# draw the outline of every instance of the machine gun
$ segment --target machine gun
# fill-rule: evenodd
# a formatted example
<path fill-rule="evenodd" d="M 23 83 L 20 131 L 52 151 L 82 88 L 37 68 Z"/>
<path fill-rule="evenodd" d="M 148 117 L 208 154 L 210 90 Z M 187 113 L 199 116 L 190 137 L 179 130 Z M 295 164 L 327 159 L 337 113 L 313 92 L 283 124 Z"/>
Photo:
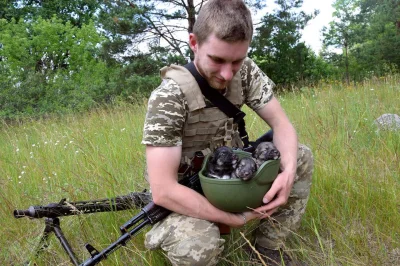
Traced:
<path fill-rule="evenodd" d="M 58 203 L 53 203 L 43 206 L 31 206 L 25 210 L 14 210 L 13 214 L 15 218 L 21 218 L 25 217 L 34 218 L 54 218 L 62 216 L 66 216 L 82 214 L 86 214 L 100 212 L 104 212 L 117 211 L 143 207 L 152 200 L 149 192 L 148 194 L 145 189 L 143 192 L 133 192 L 127 195 L 119 196 L 115 198 L 73 202 L 67 202 L 65 197 Z"/>
<path fill-rule="evenodd" d="M 108 255 L 120 247 L 126 244 L 126 242 L 141 231 L 146 225 L 153 225 L 169 215 L 171 211 L 155 204 L 151 200 L 151 195 L 145 191 L 141 192 L 134 192 L 130 194 L 109 199 L 94 200 L 88 201 L 68 202 L 64 198 L 58 203 L 52 203 L 45 206 L 32 206 L 25 210 L 14 210 L 14 217 L 17 218 L 27 217 L 32 218 L 45 218 L 45 228 L 43 234 L 35 251 L 35 257 L 47 246 L 47 240 L 51 233 L 55 234 L 74 265 L 86 266 L 98 264 L 102 260 L 106 259 Z M 126 223 L 120 227 L 121 235 L 117 240 L 101 251 L 99 251 L 89 244 L 84 245 L 92 257 L 80 264 L 75 254 L 66 238 L 61 230 L 59 217 L 72 215 L 125 210 L 133 208 L 142 208 L 140 212 Z M 203 194 L 198 174 L 205 156 L 200 152 L 196 152 L 190 164 L 182 165 L 178 171 L 185 177 L 179 183 L 192 189 L 201 194 Z M 256 146 L 263 141 L 272 141 L 274 133 L 270 130 L 255 141 L 250 143 L 248 147 L 243 148 L 244 151 L 253 152 Z"/>
<path fill-rule="evenodd" d="M 45 218 L 45 228 L 43 234 L 35 251 L 35 257 L 47 247 L 47 241 L 51 233 L 55 234 L 59 240 L 63 248 L 68 255 L 72 263 L 76 266 L 80 265 L 83 266 L 95 265 L 107 258 L 109 254 L 125 244 L 130 239 L 141 231 L 146 225 L 153 225 L 169 215 L 171 211 L 155 204 L 151 200 L 151 194 L 143 190 L 143 192 L 134 192 L 130 194 L 109 199 L 73 202 L 68 202 L 64 198 L 58 203 L 52 203 L 45 206 L 32 206 L 25 210 L 14 210 L 14 218 L 28 217 L 32 219 L 37 218 Z M 125 210 L 133 208 L 142 208 L 140 212 L 120 227 L 121 235 L 118 239 L 103 250 L 99 251 L 89 244 L 84 244 L 91 257 L 82 263 L 79 262 L 67 239 L 65 237 L 60 226 L 60 217 L 73 215 Z M 202 190 L 198 174 L 205 155 L 197 151 L 190 165 L 182 165 L 180 171 L 184 177 L 179 183 L 192 189 L 202 194 Z M 29 261 L 25 263 L 29 265 Z"/>
<path fill-rule="evenodd" d="M 107 257 L 111 253 L 121 246 L 126 244 L 129 239 L 134 236 L 143 228 L 147 225 L 153 225 L 159 221 L 163 220 L 166 217 L 171 213 L 171 211 L 157 205 L 151 202 L 143 208 L 140 213 L 135 216 L 128 221 L 120 227 L 121 234 L 120 238 L 106 248 L 99 252 L 90 245 L 86 244 L 85 246 L 91 255 L 91 257 L 80 265 L 83 266 L 88 266 L 95 265 L 99 262 Z M 202 194 L 202 190 L 199 178 L 198 171 L 195 174 L 183 179 L 179 183 L 192 189 Z M 128 230 L 135 225 L 134 229 Z"/>

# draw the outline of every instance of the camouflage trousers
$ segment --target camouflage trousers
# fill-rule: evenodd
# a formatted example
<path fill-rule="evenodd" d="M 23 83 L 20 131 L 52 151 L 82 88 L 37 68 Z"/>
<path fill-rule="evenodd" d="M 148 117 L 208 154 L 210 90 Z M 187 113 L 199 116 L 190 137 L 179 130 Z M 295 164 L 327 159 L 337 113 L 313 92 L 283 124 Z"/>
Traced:
<path fill-rule="evenodd" d="M 218 262 L 219 256 L 223 250 L 223 245 L 225 240 L 220 237 L 218 226 L 211 222 L 182 215 L 175 213 L 171 213 L 167 218 L 153 226 L 153 228 L 146 234 L 145 241 L 145 246 L 150 249 L 155 249 L 160 248 L 164 250 L 173 265 L 214 265 Z M 283 245 L 290 233 L 298 229 L 308 201 L 312 179 L 313 165 L 313 157 L 310 149 L 304 145 L 299 145 L 298 150 L 297 169 L 295 181 L 287 203 L 276 211 L 271 218 L 262 221 L 255 231 L 255 240 L 257 244 L 263 247 L 271 249 L 277 249 Z"/>

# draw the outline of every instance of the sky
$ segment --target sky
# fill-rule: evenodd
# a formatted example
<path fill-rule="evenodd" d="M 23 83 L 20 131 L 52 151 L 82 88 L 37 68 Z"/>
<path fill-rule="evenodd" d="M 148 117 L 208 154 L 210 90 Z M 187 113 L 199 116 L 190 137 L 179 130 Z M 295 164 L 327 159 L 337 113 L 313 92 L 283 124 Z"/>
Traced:
<path fill-rule="evenodd" d="M 315 9 L 321 10 L 317 17 L 309 22 L 303 32 L 303 36 L 302 40 L 307 44 L 308 44 L 317 54 L 322 47 L 322 35 L 320 31 L 322 30 L 323 26 L 328 26 L 330 21 L 332 20 L 332 13 L 334 12 L 334 8 L 332 6 L 333 0 L 304 0 L 302 9 L 306 12 L 311 12 Z"/>
<path fill-rule="evenodd" d="M 332 19 L 332 13 L 334 12 L 334 8 L 332 6 L 334 0 L 304 0 L 303 5 L 301 9 L 307 13 L 312 13 L 317 8 L 320 12 L 315 19 L 309 21 L 302 34 L 303 34 L 302 40 L 308 45 L 317 53 L 319 52 L 322 47 L 322 36 L 321 31 L 323 26 L 327 26 Z M 261 11 L 255 16 L 255 20 L 257 20 L 257 15 L 262 15 L 266 12 L 271 13 L 277 5 L 274 5 L 274 0 L 267 0 L 267 4 L 266 11 Z"/>
<path fill-rule="evenodd" d="M 301 40 L 305 42 L 309 46 L 318 54 L 322 46 L 322 36 L 321 31 L 323 26 L 327 26 L 332 19 L 332 13 L 334 12 L 334 8 L 332 8 L 332 3 L 336 0 L 303 0 L 303 5 L 301 9 L 307 13 L 312 13 L 317 8 L 320 12 L 315 19 L 309 21 L 302 33 L 303 36 Z M 267 4 L 266 9 L 258 11 L 254 16 L 253 12 L 253 23 L 257 23 L 260 19 L 263 16 L 267 13 L 273 13 L 274 9 L 277 7 L 274 3 L 275 0 L 265 0 Z M 186 32 L 181 34 L 177 35 L 179 39 L 187 41 L 188 37 Z M 147 44 L 141 44 L 140 49 L 147 50 Z M 168 45 L 164 41 L 160 40 L 162 45 Z"/>

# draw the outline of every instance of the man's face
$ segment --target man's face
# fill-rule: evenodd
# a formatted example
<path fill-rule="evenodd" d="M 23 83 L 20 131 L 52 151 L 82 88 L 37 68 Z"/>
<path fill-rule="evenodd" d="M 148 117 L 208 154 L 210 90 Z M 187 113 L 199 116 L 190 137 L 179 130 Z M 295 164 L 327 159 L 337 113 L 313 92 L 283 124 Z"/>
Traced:
<path fill-rule="evenodd" d="M 190 46 L 195 55 L 194 63 L 200 73 L 208 82 L 210 86 L 216 89 L 223 89 L 227 87 L 234 76 L 239 70 L 243 62 L 246 57 L 249 46 L 249 41 L 241 41 L 230 43 L 219 39 L 212 33 L 205 42 L 200 45 L 198 44 L 196 36 L 194 34 L 190 34 Z"/>

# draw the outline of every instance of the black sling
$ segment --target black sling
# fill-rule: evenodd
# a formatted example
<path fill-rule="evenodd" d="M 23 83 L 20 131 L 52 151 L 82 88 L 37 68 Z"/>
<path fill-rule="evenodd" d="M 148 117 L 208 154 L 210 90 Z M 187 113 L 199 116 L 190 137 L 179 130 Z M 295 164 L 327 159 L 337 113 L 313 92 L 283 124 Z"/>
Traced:
<path fill-rule="evenodd" d="M 197 82 L 200 88 L 202 93 L 213 105 L 217 107 L 230 118 L 233 118 L 234 122 L 238 124 L 238 129 L 240 137 L 242 140 L 245 148 L 250 146 L 249 138 L 245 128 L 245 123 L 244 118 L 246 114 L 239 109 L 220 93 L 215 89 L 210 86 L 205 78 L 200 75 L 192 61 L 184 66 L 193 75 Z"/>

